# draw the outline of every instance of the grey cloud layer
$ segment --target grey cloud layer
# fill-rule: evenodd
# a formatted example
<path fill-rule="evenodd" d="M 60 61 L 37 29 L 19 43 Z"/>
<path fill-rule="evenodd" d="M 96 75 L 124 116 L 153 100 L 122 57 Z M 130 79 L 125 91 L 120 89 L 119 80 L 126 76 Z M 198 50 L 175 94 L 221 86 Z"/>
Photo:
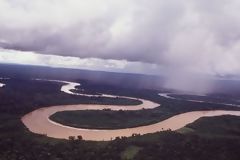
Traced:
<path fill-rule="evenodd" d="M 106 59 L 124 59 L 130 61 L 136 61 L 156 63 L 174 70 L 176 69 L 203 73 L 230 74 L 240 74 L 240 1 L 236 0 L 207 0 L 170 0 L 166 1 L 162 0 L 95 0 L 33 0 L 29 1 L 25 0 L 0 0 L 0 46 L 4 48 L 20 50 L 34 51 L 45 54 L 54 54 L 68 56 L 74 56 L 83 58 L 90 57 L 94 57 Z"/>

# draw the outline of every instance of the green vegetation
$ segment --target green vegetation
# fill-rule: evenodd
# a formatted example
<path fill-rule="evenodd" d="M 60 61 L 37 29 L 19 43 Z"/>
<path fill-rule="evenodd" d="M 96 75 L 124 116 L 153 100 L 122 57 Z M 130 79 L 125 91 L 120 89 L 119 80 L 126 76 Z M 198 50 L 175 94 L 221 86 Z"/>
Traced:
<path fill-rule="evenodd" d="M 146 125 L 152 124 L 158 122 L 162 119 L 164 119 L 169 115 L 165 115 L 159 112 L 152 112 L 143 110 L 133 111 L 124 111 L 122 110 L 118 111 L 114 111 L 106 109 L 107 110 L 95 110 L 73 111 L 66 111 L 58 112 L 49 117 L 51 118 L 50 119 L 56 122 L 66 125 L 79 128 L 106 129 L 114 129 L 127 128 Z"/>
<path fill-rule="evenodd" d="M 224 116 L 209 117 L 205 117 L 201 118 L 193 123 L 186 126 L 185 128 L 192 130 L 192 132 L 187 132 L 192 134 L 194 134 L 192 133 L 210 137 L 214 137 L 218 136 L 223 137 L 228 137 L 232 138 L 237 137 L 239 138 L 240 132 L 240 118 L 237 116 L 224 115 Z"/>
<path fill-rule="evenodd" d="M 151 134 L 147 136 L 143 136 L 142 139 L 145 138 L 145 141 L 137 140 L 135 141 L 140 141 L 140 147 L 143 146 L 143 149 L 135 156 L 134 160 L 146 160 L 150 159 L 157 160 L 193 160 L 191 159 L 198 160 L 238 160 L 240 157 L 239 149 L 238 147 L 240 144 L 240 138 L 231 139 L 225 138 L 206 138 L 199 135 L 189 135 L 181 134 L 174 132 L 169 131 L 167 132 L 162 132 L 156 135 L 154 141 L 148 141 L 147 138 L 153 136 Z"/>
<path fill-rule="evenodd" d="M 121 158 L 124 160 L 130 160 L 134 159 L 134 158 L 138 153 L 141 149 L 140 147 L 136 146 L 130 146 L 126 148 L 121 154 Z"/>
<path fill-rule="evenodd" d="M 176 131 L 179 133 L 185 134 L 190 133 L 194 131 L 193 129 L 186 127 L 182 127 L 184 128 L 180 128 L 180 129 Z"/>

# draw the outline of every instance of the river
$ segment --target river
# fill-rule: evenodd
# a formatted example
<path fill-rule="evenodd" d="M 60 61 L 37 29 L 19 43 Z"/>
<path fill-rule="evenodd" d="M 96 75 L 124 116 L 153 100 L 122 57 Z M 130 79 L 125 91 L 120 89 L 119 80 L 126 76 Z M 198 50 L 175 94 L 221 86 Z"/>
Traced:
<path fill-rule="evenodd" d="M 161 105 L 147 100 L 141 99 L 137 99 L 143 102 L 142 104 L 134 106 L 128 106 L 106 105 L 86 104 L 70 105 L 52 106 L 38 109 L 31 112 L 22 117 L 21 119 L 25 126 L 32 132 L 45 135 L 49 137 L 67 139 L 71 136 L 76 136 L 81 135 L 84 140 L 91 140 L 95 141 L 110 140 L 115 138 L 119 136 L 124 136 L 128 137 L 134 134 L 141 134 L 153 133 L 159 131 L 171 129 L 172 130 L 176 130 L 181 128 L 188 124 L 193 122 L 198 119 L 202 117 L 208 117 L 224 115 L 233 115 L 240 116 L 240 111 L 227 111 L 223 110 L 203 111 L 199 111 L 189 112 L 173 116 L 167 119 L 157 123 L 145 126 L 136 127 L 132 128 L 107 130 L 87 129 L 76 128 L 62 125 L 49 119 L 50 116 L 55 113 L 60 111 L 81 110 L 100 110 L 104 109 L 119 110 L 137 110 L 145 108 L 146 109 L 152 109 Z M 78 83 L 55 80 L 50 80 L 52 81 L 64 83 L 60 90 L 68 94 L 72 94 L 86 96 L 97 96 L 95 95 L 88 95 L 77 93 L 71 91 L 76 89 L 75 87 L 81 85 Z M 117 96 L 111 95 L 100 95 L 106 97 L 115 97 Z M 125 98 L 129 98 L 134 99 L 136 98 L 122 96 Z M 168 98 L 167 94 L 164 95 Z"/>

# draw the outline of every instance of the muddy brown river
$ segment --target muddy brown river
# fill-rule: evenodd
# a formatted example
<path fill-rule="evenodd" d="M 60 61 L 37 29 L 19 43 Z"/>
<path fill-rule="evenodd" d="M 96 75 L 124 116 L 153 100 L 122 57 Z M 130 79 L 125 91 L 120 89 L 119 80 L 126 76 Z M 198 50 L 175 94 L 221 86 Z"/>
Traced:
<path fill-rule="evenodd" d="M 42 108 L 33 111 L 29 113 L 22 117 L 22 121 L 27 128 L 32 132 L 45 135 L 49 137 L 67 139 L 71 136 L 76 136 L 81 135 L 84 140 L 92 140 L 96 141 L 109 140 L 113 139 L 119 136 L 124 136 L 128 137 L 135 133 L 140 134 L 154 133 L 155 132 L 169 129 L 176 130 L 181 128 L 188 124 L 193 122 L 198 119 L 202 117 L 208 117 L 224 115 L 233 115 L 240 116 L 240 111 L 227 111 L 223 110 L 203 111 L 199 111 L 189 112 L 177 115 L 169 118 L 163 121 L 153 124 L 145 126 L 136 127 L 132 128 L 107 130 L 87 129 L 76 128 L 67 126 L 51 121 L 49 118 L 54 113 L 62 111 L 79 110 L 100 110 L 104 109 L 119 110 L 130 110 L 151 109 L 161 105 L 147 100 L 141 99 L 137 99 L 143 102 L 141 105 L 131 106 L 104 105 L 81 104 L 77 105 L 68 105 L 54 106 Z M 60 90 L 68 94 L 72 94 L 86 96 L 96 96 L 94 95 L 88 95 L 76 93 L 71 92 L 75 89 L 75 87 L 81 84 L 71 82 L 54 80 L 50 80 L 57 82 L 65 83 Z M 104 97 L 116 97 L 113 95 L 101 95 Z M 127 98 L 136 99 L 131 97 L 123 97 Z"/>

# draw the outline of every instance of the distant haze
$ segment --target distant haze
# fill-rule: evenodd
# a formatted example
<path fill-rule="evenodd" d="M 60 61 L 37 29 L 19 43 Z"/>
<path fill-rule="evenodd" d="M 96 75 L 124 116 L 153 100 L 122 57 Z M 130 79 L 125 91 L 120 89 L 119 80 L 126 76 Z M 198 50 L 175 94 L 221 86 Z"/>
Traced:
<path fill-rule="evenodd" d="M 29 1 L 25 0 L 0 0 L 0 47 L 6 50 L 25 51 L 30 51 L 36 53 L 64 56 L 78 57 L 82 59 L 94 58 L 108 60 L 119 60 L 123 63 L 114 62 L 121 66 L 122 70 L 129 70 L 129 68 L 138 68 L 136 72 L 148 73 L 147 67 L 152 64 L 158 67 L 150 67 L 149 70 L 154 69 L 154 72 L 148 71 L 156 74 L 159 67 L 159 73 L 170 78 L 167 85 L 172 87 L 206 91 L 211 86 L 206 79 L 206 75 L 240 75 L 240 5 L 240 1 L 236 0 L 226 1 L 228 0 L 167 0 L 116 0 L 112 1 L 108 0 L 33 0 Z M 125 62 L 134 62 L 140 63 L 129 67 L 122 67 Z M 47 59 L 39 58 L 38 62 L 47 61 Z M 120 68 L 116 68 L 118 72 Z"/>

